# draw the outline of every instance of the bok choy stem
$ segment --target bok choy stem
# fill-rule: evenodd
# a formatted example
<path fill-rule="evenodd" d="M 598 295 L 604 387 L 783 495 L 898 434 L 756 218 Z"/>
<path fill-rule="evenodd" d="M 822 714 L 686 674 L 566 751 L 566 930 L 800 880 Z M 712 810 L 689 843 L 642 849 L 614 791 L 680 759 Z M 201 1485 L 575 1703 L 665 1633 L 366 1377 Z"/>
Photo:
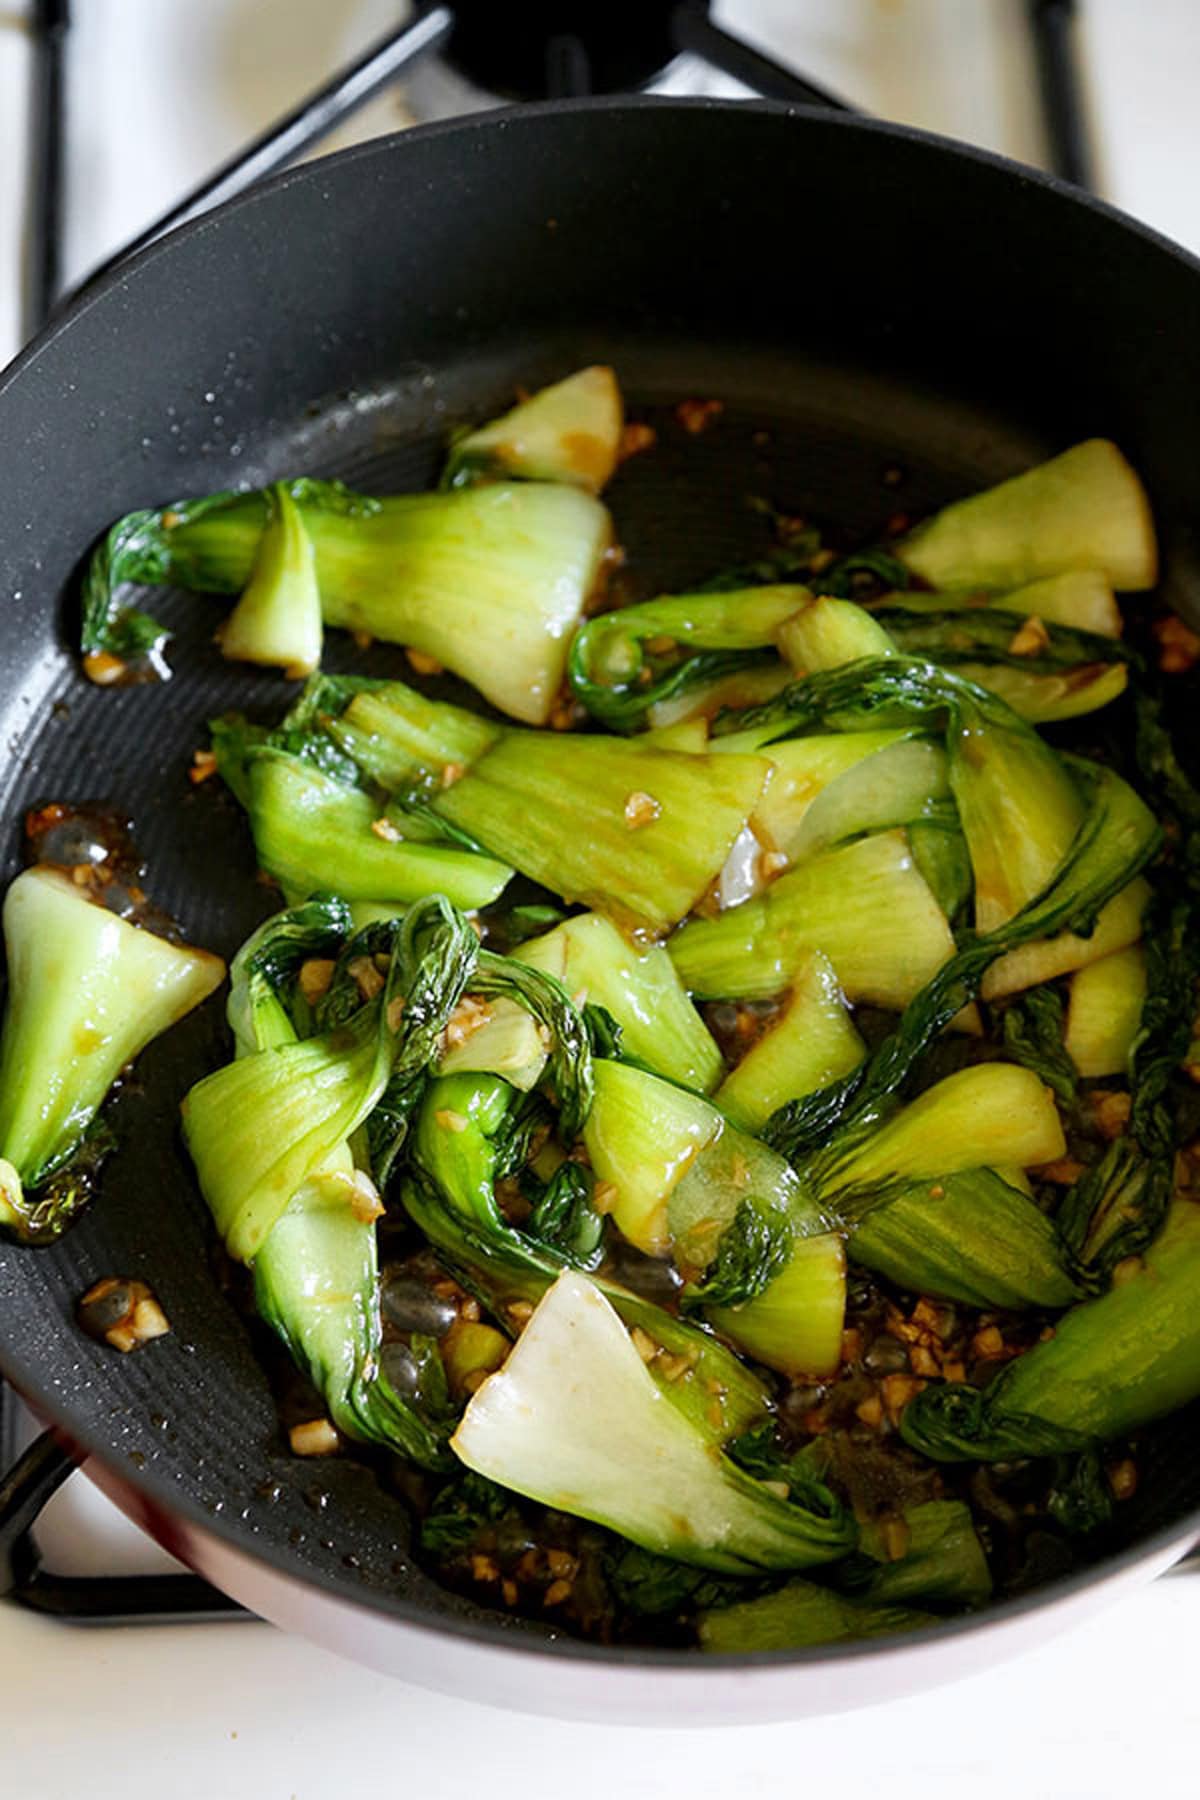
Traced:
<path fill-rule="evenodd" d="M 655 1384 L 618 1315 L 597 1286 L 569 1271 L 548 1291 L 503 1368 L 485 1381 L 467 1407 L 451 1445 L 466 1466 L 518 1492 L 606 1525 L 651 1551 L 731 1574 L 809 1567 L 842 1557 L 855 1541 L 854 1522 L 830 1493 L 814 1484 L 798 1499 L 783 1498 L 719 1453 Z"/>

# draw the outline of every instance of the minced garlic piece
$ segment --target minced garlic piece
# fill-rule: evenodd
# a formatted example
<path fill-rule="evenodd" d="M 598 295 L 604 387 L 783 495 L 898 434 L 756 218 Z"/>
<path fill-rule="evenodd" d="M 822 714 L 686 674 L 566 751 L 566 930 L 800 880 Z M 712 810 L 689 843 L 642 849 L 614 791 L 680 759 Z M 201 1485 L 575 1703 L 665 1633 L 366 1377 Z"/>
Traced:
<path fill-rule="evenodd" d="M 661 814 L 661 805 L 655 797 L 644 791 L 638 790 L 629 794 L 624 804 L 624 817 L 627 827 L 631 830 L 640 829 L 655 821 Z"/>
<path fill-rule="evenodd" d="M 1025 620 L 1012 637 L 1008 646 L 1009 653 L 1018 656 L 1032 656 L 1038 654 L 1050 644 L 1049 633 L 1043 621 L 1033 614 Z"/>
<path fill-rule="evenodd" d="M 336 1430 L 328 1419 L 319 1418 L 293 1426 L 289 1432 L 289 1443 L 294 1454 L 307 1457 L 332 1455 L 338 1451 L 340 1442 Z"/>
<path fill-rule="evenodd" d="M 443 672 L 443 665 L 435 658 L 427 653 L 409 646 L 404 652 L 410 665 L 417 674 L 425 676 L 434 676 Z"/>

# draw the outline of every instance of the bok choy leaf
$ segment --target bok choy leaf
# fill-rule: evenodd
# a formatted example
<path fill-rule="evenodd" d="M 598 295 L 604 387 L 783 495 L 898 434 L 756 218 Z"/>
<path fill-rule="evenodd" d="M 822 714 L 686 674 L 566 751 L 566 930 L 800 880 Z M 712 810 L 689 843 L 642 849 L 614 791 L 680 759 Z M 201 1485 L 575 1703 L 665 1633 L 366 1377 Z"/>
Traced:
<path fill-rule="evenodd" d="M 1146 1252 L 1142 1266 L 1102 1296 L 1073 1308 L 1057 1324 L 1054 1337 L 1038 1344 L 1007 1366 L 984 1391 L 949 1383 L 929 1386 L 914 1398 L 901 1417 L 904 1440 L 927 1456 L 946 1461 L 995 1460 L 1055 1454 L 1118 1438 L 1200 1395 L 1200 1310 L 1194 1304 L 1200 1272 L 1200 1207 L 1185 1198 L 1173 1202 L 1161 1234 Z"/>
<path fill-rule="evenodd" d="M 535 725 L 546 722 L 564 678 L 568 639 L 598 578 L 612 526 L 603 505 L 577 488 L 533 482 L 499 483 L 452 492 L 368 498 L 335 484 L 301 479 L 285 483 L 312 548 L 324 622 L 415 648 L 468 681 L 501 710 Z M 167 583 L 206 592 L 237 593 L 250 579 L 270 512 L 266 492 L 219 494 L 129 516 L 115 526 L 93 557 L 84 592 L 84 654 L 129 655 L 131 651 L 161 647 L 166 635 L 152 620 L 124 611 L 120 586 L 126 582 Z"/>
<path fill-rule="evenodd" d="M 261 1245 L 253 1262 L 256 1310 L 275 1330 L 323 1398 L 333 1421 L 347 1436 L 384 1445 L 429 1468 L 446 1466 L 445 1442 L 453 1421 L 443 1382 L 434 1380 L 435 1358 L 425 1359 L 423 1391 L 398 1394 L 381 1367 L 382 1342 L 375 1221 L 383 1209 L 368 1172 L 356 1168 L 349 1146 L 343 1142 L 334 1146 L 292 1195 Z M 268 920 L 241 949 L 232 969 L 229 1015 L 239 1057 L 252 1058 L 297 1041 L 296 1015 L 307 1006 L 295 985 L 303 964 L 341 947 L 349 926 L 347 909 L 337 900 L 314 903 Z"/>
<path fill-rule="evenodd" d="M 786 620 L 811 598 L 808 589 L 786 583 L 733 590 L 668 596 L 603 614 L 585 623 L 576 634 L 568 659 L 568 676 L 575 695 L 591 715 L 612 731 L 631 732 L 645 724 L 651 711 L 703 684 L 749 670 L 772 654 L 777 632 Z"/>
<path fill-rule="evenodd" d="M 570 484 L 597 495 L 614 473 L 619 453 L 623 424 L 622 397 L 612 368 L 594 364 L 538 391 L 486 425 L 458 436 L 452 446 L 442 485 L 453 489 L 479 480 L 512 477 Z"/>
<path fill-rule="evenodd" d="M 951 504 L 891 547 L 907 568 L 933 587 L 973 586 L 1001 590 L 1072 570 L 1100 570 L 1119 591 L 1152 588 L 1157 577 L 1157 546 L 1149 502 L 1141 481 L 1113 442 L 1090 439 L 983 492 Z"/>
<path fill-rule="evenodd" d="M 426 1236 L 485 1298 L 499 1319 L 516 1319 L 538 1300 L 566 1265 L 596 1266 L 595 1239 L 589 1239 L 581 1259 L 577 1232 L 565 1243 L 561 1234 L 537 1235 L 546 1218 L 537 1210 L 520 1228 L 505 1219 L 496 1196 L 497 1183 L 520 1172 L 529 1147 L 515 1091 L 495 1077 L 443 1077 L 430 1088 L 422 1106 L 401 1191 L 406 1211 Z M 716 1339 L 664 1309 L 603 1279 L 601 1286 L 648 1353 L 650 1375 L 697 1429 L 718 1444 L 761 1419 L 768 1406 L 767 1391 L 757 1376 Z"/>
<path fill-rule="evenodd" d="M 102 1148 L 94 1133 L 98 1111 L 121 1071 L 155 1039 L 209 996 L 224 978 L 224 963 L 214 955 L 165 939 L 122 918 L 88 896 L 59 870 L 45 866 L 26 869 L 8 888 L 2 913 L 9 985 L 0 1050 L 0 1223 L 28 1242 L 56 1238 L 89 1196 L 89 1170 Z"/>
<path fill-rule="evenodd" d="M 452 1439 L 452 1449 L 469 1468 L 520 1493 L 604 1524 L 653 1552 L 732 1574 L 808 1567 L 835 1560 L 854 1545 L 855 1525 L 830 1492 L 812 1482 L 801 1496 L 783 1498 L 715 1449 L 668 1400 L 652 1378 L 619 1317 L 598 1287 L 576 1272 L 565 1272 L 547 1293 L 502 1369 L 487 1379 L 472 1398 Z"/>
<path fill-rule="evenodd" d="M 240 1058 L 194 1085 L 183 1104 L 184 1133 L 207 1201 L 230 1256 L 252 1263 L 274 1225 L 305 1181 L 385 1103 L 385 1115 L 393 1143 L 402 1138 L 408 1117 L 426 1083 L 432 1049 L 465 988 L 477 947 L 476 936 L 445 901 L 436 897 L 416 904 L 403 921 L 389 928 L 392 954 L 382 989 L 341 1021 L 302 1041 L 277 1043 Z"/>

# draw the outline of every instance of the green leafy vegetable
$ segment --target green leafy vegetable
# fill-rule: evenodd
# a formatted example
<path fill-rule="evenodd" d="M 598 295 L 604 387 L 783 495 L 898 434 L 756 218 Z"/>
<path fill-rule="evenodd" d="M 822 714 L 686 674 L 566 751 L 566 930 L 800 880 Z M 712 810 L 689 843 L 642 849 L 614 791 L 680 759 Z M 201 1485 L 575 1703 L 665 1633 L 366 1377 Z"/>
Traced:
<path fill-rule="evenodd" d="M 897 1008 L 909 1002 L 953 955 L 955 945 L 946 919 L 917 870 L 905 836 L 893 830 L 812 856 L 771 883 L 764 894 L 715 917 L 690 920 L 669 942 L 669 951 L 686 989 L 705 998 L 770 999 L 789 987 L 813 950 L 823 951 L 849 999 Z"/>
<path fill-rule="evenodd" d="M 893 546 L 894 552 L 909 569 L 934 588 L 971 585 L 1000 590 L 1071 570 L 1100 570 L 1118 590 L 1152 588 L 1157 577 L 1157 552 L 1150 506 L 1139 478 L 1114 444 L 1104 439 L 1091 439 L 992 488 L 948 506 Z"/>
<path fill-rule="evenodd" d="M 720 873 L 729 850 L 752 812 L 767 772 L 759 758 L 692 756 L 599 736 L 550 737 L 510 731 L 463 776 L 434 801 L 435 810 L 524 873 L 570 901 L 580 901 L 635 929 L 658 933 L 677 923 L 703 896 Z"/>
<path fill-rule="evenodd" d="M 1136 944 L 1088 964 L 1072 977 L 1063 1047 L 1076 1073 L 1085 1080 L 1127 1073 L 1131 1052 L 1138 1032 L 1146 995 L 1146 962 L 1144 950 Z"/>
<path fill-rule="evenodd" d="M 596 495 L 610 479 L 617 463 L 623 424 L 623 405 L 614 372 L 610 367 L 595 364 L 541 390 L 490 423 L 458 437 L 453 444 L 442 486 L 454 488 L 482 479 L 513 477 L 574 485 Z"/>
<path fill-rule="evenodd" d="M 824 596 L 804 601 L 782 625 L 776 635 L 780 652 L 792 668 L 801 676 L 817 671 L 834 668 L 868 657 L 881 657 L 895 654 L 895 645 L 889 633 L 875 617 L 847 599 Z"/>
<path fill-rule="evenodd" d="M 206 1199 L 230 1255 L 251 1262 L 301 1186 L 384 1102 L 391 1140 L 401 1138 L 409 1115 L 427 1081 L 432 1049 L 459 999 L 472 967 L 477 941 L 469 926 L 439 897 L 418 903 L 392 931 L 391 960 L 382 990 L 359 1006 L 347 1021 L 300 1042 L 276 1044 L 240 1058 L 194 1085 L 183 1104 L 184 1132 Z"/>
<path fill-rule="evenodd" d="M 860 1556 L 838 1573 L 838 1581 L 859 1599 L 875 1604 L 969 1607 L 982 1606 L 992 1595 L 992 1577 L 968 1507 L 959 1500 L 939 1500 L 907 1507 L 901 1521 L 906 1542 L 902 1555 L 894 1556 L 889 1530 L 878 1524 L 863 1527 L 860 1538 Z"/>
<path fill-rule="evenodd" d="M 869 602 L 873 611 L 899 608 L 907 612 L 959 612 L 981 608 L 1040 619 L 1045 624 L 1070 626 L 1077 630 L 1113 638 L 1121 636 L 1122 621 L 1111 583 L 1097 569 L 1065 571 L 994 595 L 968 587 L 937 592 L 908 591 L 882 595 L 878 600 Z"/>
<path fill-rule="evenodd" d="M 219 633 L 222 652 L 229 659 L 281 667 L 290 678 L 310 675 L 320 664 L 322 644 L 321 602 L 313 548 L 299 512 L 285 483 L 268 490 L 267 516 L 246 590 Z"/>
<path fill-rule="evenodd" d="M 1033 1071 L 1000 1061 L 970 1065 L 936 1083 L 892 1115 L 839 1133 L 805 1162 L 805 1175 L 814 1182 L 824 1204 L 851 1218 L 857 1216 L 863 1203 L 877 1204 L 880 1192 L 899 1182 L 933 1181 L 965 1170 L 1004 1163 L 1023 1168 L 1050 1162 L 1065 1153 L 1065 1139 L 1052 1095 Z"/>
<path fill-rule="evenodd" d="M 1076 1070 L 1064 1041 L 1063 1008 L 1060 996 L 1053 988 L 1039 987 L 1030 990 L 1004 1012 L 1002 1029 L 1006 1055 L 1034 1071 L 1054 1092 L 1061 1104 L 1071 1108 L 1076 1102 Z"/>
<path fill-rule="evenodd" d="M 852 1023 L 831 962 L 817 949 L 798 962 L 789 995 L 778 1015 L 722 1083 L 714 1102 L 740 1129 L 755 1132 L 786 1102 L 824 1087 L 856 1068 L 866 1054 L 861 1040 Z"/>
<path fill-rule="evenodd" d="M 1076 759 L 1071 766 L 1086 812 L 1051 882 L 1007 921 L 990 932 L 964 934 L 958 947 L 909 1003 L 896 1031 L 879 1047 L 864 1068 L 816 1094 L 782 1109 L 767 1129 L 768 1138 L 792 1158 L 827 1135 L 835 1124 L 861 1118 L 897 1087 L 930 1044 L 975 995 L 988 970 L 1002 955 L 1046 937 L 1094 932 L 1105 905 L 1128 886 L 1160 846 L 1160 831 L 1144 803 L 1115 772 Z M 896 658 L 870 661 L 814 676 L 792 687 L 740 725 L 776 726 L 780 738 L 821 725 L 857 730 L 871 722 L 931 721 L 962 716 L 962 708 L 984 718 L 1002 704 L 948 672 Z M 1014 715 L 1002 708 L 999 721 L 1010 730 Z"/>
<path fill-rule="evenodd" d="M 719 1051 L 686 994 L 668 954 L 661 946 L 634 946 L 601 914 L 584 914 L 562 922 L 544 936 L 525 942 L 516 953 L 517 959 L 558 977 L 570 992 L 603 1006 L 621 1026 L 624 1053 L 654 1072 L 700 1091 L 709 1091 L 722 1078 L 723 1066 Z"/>
<path fill-rule="evenodd" d="M 1200 973 L 1200 942 L 1197 938 L 1194 903 L 1190 897 L 1163 895 L 1158 900 L 1146 950 L 1145 991 L 1139 1025 L 1128 1055 L 1131 1104 L 1128 1131 L 1111 1143 L 1100 1162 L 1084 1173 L 1066 1198 L 1060 1212 L 1060 1228 L 1082 1265 L 1107 1276 L 1124 1258 L 1137 1254 L 1156 1236 L 1172 1194 L 1177 1133 L 1167 1090 L 1174 1074 L 1187 1055 L 1195 1011 L 1196 986 Z"/>
<path fill-rule="evenodd" d="M 1035 628 L 1020 613 L 999 609 L 928 610 L 911 605 L 918 596 L 906 596 L 903 608 L 882 608 L 874 615 L 902 652 L 950 667 L 1001 698 L 1027 721 L 1047 721 L 1075 716 L 1095 709 L 1120 696 L 1127 684 L 1127 666 L 1134 656 L 1127 646 L 1110 635 L 1041 620 Z"/>
<path fill-rule="evenodd" d="M 847 1246 L 853 1262 L 880 1273 L 905 1291 L 935 1296 L 983 1308 L 1065 1308 L 1081 1297 L 1082 1291 L 1056 1227 L 1025 1194 L 994 1169 L 971 1168 L 903 1186 L 894 1197 L 870 1209 L 857 1224 Z"/>
<path fill-rule="evenodd" d="M 1105 1294 L 1072 1309 L 1058 1323 L 1054 1337 L 1018 1357 L 983 1391 L 954 1384 L 930 1386 L 917 1395 L 902 1414 L 901 1429 L 907 1443 L 937 1460 L 997 1460 L 1068 1452 L 1121 1436 L 1200 1395 L 1200 1310 L 1194 1304 L 1200 1272 L 1200 1207 L 1187 1200 L 1175 1200 L 1159 1237 L 1146 1252 L 1143 1267 Z"/>
<path fill-rule="evenodd" d="M 497 707 L 533 724 L 546 722 L 563 681 L 568 637 L 596 580 L 612 534 L 608 513 L 595 499 L 573 487 L 534 483 L 499 483 L 447 493 L 367 498 L 332 483 L 289 481 L 285 485 L 311 543 L 324 622 L 412 646 L 469 681 Z M 218 494 L 119 521 L 93 559 L 85 587 L 83 649 L 120 655 L 161 646 L 166 634 L 143 615 L 125 614 L 118 593 L 122 581 L 165 583 L 216 593 L 239 592 L 250 578 L 268 517 L 266 492 Z"/>
<path fill-rule="evenodd" d="M 429 894 L 443 893 L 456 905 L 471 909 L 495 901 L 511 877 L 512 869 L 494 858 L 429 838 L 411 818 L 394 819 L 383 802 L 321 768 L 309 755 L 296 754 L 268 740 L 247 743 L 243 734 L 219 724 L 213 728 L 219 770 L 246 805 L 260 865 L 296 900 L 321 892 L 335 892 L 345 899 L 384 902 L 398 909 Z"/>
<path fill-rule="evenodd" d="M 26 1241 L 45 1241 L 58 1235 L 89 1195 L 89 1174 L 102 1145 L 93 1135 L 97 1113 L 118 1076 L 150 1043 L 210 995 L 225 976 L 219 957 L 165 939 L 130 923 L 88 897 L 67 876 L 49 867 L 34 867 L 19 875 L 7 891 L 2 914 L 9 986 L 0 1050 L 0 1222 Z"/>
<path fill-rule="evenodd" d="M 772 649 L 780 625 L 811 598 L 804 587 L 782 584 L 725 591 L 668 596 L 600 615 L 584 624 L 575 637 L 568 660 L 568 675 L 573 691 L 592 716 L 614 731 L 632 732 L 642 725 L 651 709 L 699 685 L 752 666 Z"/>
<path fill-rule="evenodd" d="M 903 1606 L 873 1605 L 842 1596 L 811 1581 L 793 1580 L 772 1594 L 701 1613 L 698 1628 L 701 1649 L 713 1654 L 732 1655 L 807 1648 L 848 1639 L 868 1638 L 921 1629 L 937 1622 L 936 1615 Z"/>
<path fill-rule="evenodd" d="M 446 1078 L 435 1083 L 426 1096 L 411 1147 L 410 1166 L 401 1190 L 406 1210 L 425 1235 L 450 1261 L 464 1270 L 499 1318 L 509 1317 L 509 1307 L 537 1301 L 572 1257 L 575 1242 L 532 1235 L 530 1227 L 538 1212 L 520 1228 L 503 1216 L 496 1197 L 497 1182 L 518 1172 L 529 1150 L 527 1120 L 516 1108 L 517 1096 L 502 1080 L 479 1076 Z M 603 1288 L 630 1328 L 639 1327 L 651 1352 L 650 1374 L 696 1427 L 718 1444 L 764 1415 L 768 1394 L 758 1378 L 716 1339 L 652 1303 L 607 1282 Z"/>
<path fill-rule="evenodd" d="M 783 1499 L 719 1453 L 666 1398 L 649 1373 L 617 1313 L 598 1288 L 577 1273 L 562 1274 L 535 1312 L 503 1369 L 484 1383 L 467 1408 L 451 1442 L 455 1452 L 473 1471 L 549 1505 L 562 1506 L 619 1532 L 650 1551 L 732 1574 L 813 1566 L 842 1556 L 854 1541 L 854 1524 L 830 1493 L 809 1488 L 802 1503 Z"/>

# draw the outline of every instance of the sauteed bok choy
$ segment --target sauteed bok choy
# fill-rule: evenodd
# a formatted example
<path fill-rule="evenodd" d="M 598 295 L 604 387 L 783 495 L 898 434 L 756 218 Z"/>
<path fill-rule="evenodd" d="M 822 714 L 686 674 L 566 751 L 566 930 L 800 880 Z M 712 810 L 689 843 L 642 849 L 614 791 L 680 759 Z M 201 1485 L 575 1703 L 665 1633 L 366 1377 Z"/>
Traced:
<path fill-rule="evenodd" d="M 923 521 L 852 546 L 762 505 L 778 532 L 768 553 L 676 592 L 606 590 L 622 507 L 654 432 L 628 433 L 615 376 L 593 366 L 455 435 L 438 492 L 374 498 L 301 477 L 129 515 L 97 550 L 85 584 L 83 650 L 95 680 L 161 666 L 166 633 L 127 603 L 130 581 L 240 597 L 219 632 L 221 654 L 306 678 L 273 715 L 212 720 L 206 796 L 236 805 L 279 905 L 234 957 L 226 1007 L 231 1051 L 183 1099 L 183 1133 L 211 1219 L 247 1301 L 286 1348 L 296 1369 L 294 1452 L 358 1455 L 402 1479 L 422 1559 L 478 1601 L 598 1639 L 749 1653 L 927 1628 L 1102 1554 L 1135 1529 L 1163 1418 L 1200 1399 L 1199 803 L 1169 729 L 1172 684 L 1155 657 L 1157 551 L 1148 497 L 1116 445 L 1089 440 Z M 104 894 L 46 856 L 12 885 L 5 908 L 9 993 L 0 1066 L 0 1219 L 25 1239 L 53 1236 L 82 1201 L 103 1137 L 103 1097 L 130 1058 L 219 982 L 217 962 L 103 906 Z M 329 625 L 406 647 L 408 663 L 366 646 L 349 674 L 320 666 Z M 1190 638 L 1173 623 L 1169 672 Z"/>

